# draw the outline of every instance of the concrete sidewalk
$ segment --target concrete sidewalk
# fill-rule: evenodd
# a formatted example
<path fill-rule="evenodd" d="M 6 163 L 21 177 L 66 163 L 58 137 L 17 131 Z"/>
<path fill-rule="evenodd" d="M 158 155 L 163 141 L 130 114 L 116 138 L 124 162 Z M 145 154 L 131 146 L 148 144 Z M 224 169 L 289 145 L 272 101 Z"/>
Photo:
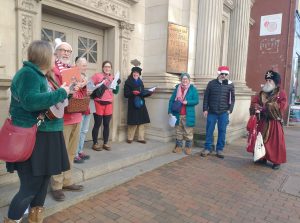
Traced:
<path fill-rule="evenodd" d="M 112 222 L 125 223 L 191 223 L 195 222 L 204 223 L 208 222 L 217 223 L 248 223 L 252 222 L 259 223 L 267 222 L 278 223 L 300 223 L 300 217 L 300 152 L 299 147 L 300 143 L 299 136 L 300 128 L 290 127 L 285 129 L 288 159 L 288 163 L 283 165 L 280 170 L 272 170 L 270 164 L 265 166 L 252 163 L 252 155 L 245 151 L 246 139 L 237 140 L 226 147 L 224 160 L 211 156 L 204 158 L 197 153 L 191 156 L 180 159 L 137 177 L 126 183 L 92 197 L 60 212 L 48 217 L 44 222 L 51 223 L 63 222 L 68 223 L 74 222 L 81 223 L 108 223 Z"/>

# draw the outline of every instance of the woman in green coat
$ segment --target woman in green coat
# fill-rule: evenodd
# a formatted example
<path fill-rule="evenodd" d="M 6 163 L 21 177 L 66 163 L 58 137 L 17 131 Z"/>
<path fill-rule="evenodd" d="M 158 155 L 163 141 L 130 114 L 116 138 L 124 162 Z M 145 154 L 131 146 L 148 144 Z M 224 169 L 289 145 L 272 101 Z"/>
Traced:
<path fill-rule="evenodd" d="M 10 172 L 17 171 L 20 181 L 20 187 L 18 192 L 11 201 L 8 212 L 8 218 L 5 218 L 4 222 L 18 222 L 22 217 L 26 209 L 30 207 L 28 221 L 31 223 L 43 222 L 43 207 L 46 196 L 48 186 L 51 175 L 59 174 L 69 169 L 69 162 L 62 132 L 63 130 L 63 120 L 60 118 L 51 120 L 46 117 L 38 128 L 36 136 L 36 140 L 33 152 L 30 158 L 23 162 L 7 163 L 7 170 Z M 28 61 L 23 62 L 23 67 L 16 73 L 12 81 L 11 90 L 11 101 L 9 110 L 13 124 L 22 127 L 27 128 L 31 127 L 37 123 L 37 117 L 41 114 L 45 114 L 48 108 L 66 99 L 70 89 L 64 85 L 54 87 L 52 82 L 50 83 L 47 78 L 54 64 L 53 48 L 48 42 L 39 40 L 31 43 L 28 49 Z"/>
<path fill-rule="evenodd" d="M 198 92 L 195 86 L 190 83 L 190 77 L 188 73 L 182 73 L 180 77 L 181 83 L 176 86 L 169 101 L 169 105 L 168 112 L 169 115 L 174 115 L 177 120 L 175 125 L 176 133 L 176 145 L 173 151 L 175 153 L 181 153 L 183 149 L 183 140 L 185 140 L 185 154 L 190 155 L 192 151 L 193 133 L 193 128 L 195 125 L 195 107 L 199 102 Z M 174 106 L 179 104 L 181 106 Z M 177 107 L 177 110 L 174 108 Z"/>

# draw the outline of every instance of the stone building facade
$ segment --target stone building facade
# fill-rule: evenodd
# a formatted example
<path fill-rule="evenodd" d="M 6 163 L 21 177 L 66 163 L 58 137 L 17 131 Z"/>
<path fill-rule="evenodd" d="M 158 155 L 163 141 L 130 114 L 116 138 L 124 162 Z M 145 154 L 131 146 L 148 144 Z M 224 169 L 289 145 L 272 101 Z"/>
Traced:
<path fill-rule="evenodd" d="M 197 125 L 195 131 L 196 139 L 200 140 L 205 134 L 205 121 L 202 115 L 202 108 L 203 92 L 208 81 L 217 77 L 217 66 L 227 64 L 230 68 L 230 79 L 235 83 L 236 91 L 236 105 L 230 120 L 227 140 L 231 141 L 244 133 L 245 123 L 248 117 L 248 110 L 250 98 L 252 92 L 246 85 L 245 77 L 248 45 L 249 28 L 253 22 L 250 17 L 250 12 L 255 0 L 3 0 L 0 12 L 0 124 L 4 120 L 8 112 L 9 98 L 9 88 L 12 77 L 22 64 L 22 60 L 26 59 L 26 49 L 31 41 L 37 39 L 44 39 L 52 42 L 54 38 L 59 37 L 73 45 L 73 59 L 78 55 L 85 55 L 90 63 L 89 75 L 100 70 L 102 61 L 107 59 L 113 61 L 114 71 L 120 70 L 123 84 L 130 71 L 130 60 L 137 58 L 142 62 L 143 74 L 143 79 L 146 86 L 158 86 L 156 93 L 146 101 L 150 115 L 151 121 L 146 130 L 146 138 L 162 141 L 171 141 L 174 137 L 174 130 L 167 125 L 167 112 L 168 100 L 174 87 L 179 81 L 178 74 L 166 73 L 167 57 L 167 46 L 168 24 L 172 23 L 187 27 L 189 31 L 188 58 L 188 67 L 187 71 L 191 76 L 200 93 L 200 103 L 197 107 Z M 123 141 L 126 137 L 126 101 L 123 96 L 122 88 L 114 103 L 111 141 Z"/>

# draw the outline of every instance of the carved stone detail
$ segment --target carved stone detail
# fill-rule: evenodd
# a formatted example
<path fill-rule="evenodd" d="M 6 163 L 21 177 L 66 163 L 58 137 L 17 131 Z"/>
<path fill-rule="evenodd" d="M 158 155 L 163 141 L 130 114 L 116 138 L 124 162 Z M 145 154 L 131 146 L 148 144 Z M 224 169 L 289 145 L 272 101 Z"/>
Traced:
<path fill-rule="evenodd" d="M 38 8 L 36 3 L 34 1 L 30 0 L 16 0 L 16 5 L 18 9 L 25 11 L 36 13 Z M 39 2 L 39 0 L 36 0 L 36 2 Z"/>
<path fill-rule="evenodd" d="M 22 15 L 21 24 L 21 39 L 22 55 L 22 59 L 25 60 L 27 56 L 27 49 L 29 45 L 33 39 L 33 20 L 32 16 L 24 15 Z"/>
<path fill-rule="evenodd" d="M 105 15 L 114 18 L 118 20 L 128 20 L 129 18 L 129 6 L 127 6 L 123 2 L 123 4 L 116 0 L 62 0 L 64 1 L 74 5 L 82 7 Z"/>
<path fill-rule="evenodd" d="M 130 39 L 131 32 L 134 31 L 134 24 L 126 23 L 128 22 L 121 21 L 119 26 L 120 30 L 120 36 L 127 39 Z"/>

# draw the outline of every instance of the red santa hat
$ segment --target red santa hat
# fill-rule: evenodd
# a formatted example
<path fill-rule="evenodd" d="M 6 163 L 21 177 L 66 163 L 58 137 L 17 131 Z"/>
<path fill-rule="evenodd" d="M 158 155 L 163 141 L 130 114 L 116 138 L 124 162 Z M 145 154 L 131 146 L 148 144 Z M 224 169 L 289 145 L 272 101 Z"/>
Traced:
<path fill-rule="evenodd" d="M 219 76 L 221 73 L 229 74 L 229 67 L 227 66 L 219 66 L 218 71 Z"/>

